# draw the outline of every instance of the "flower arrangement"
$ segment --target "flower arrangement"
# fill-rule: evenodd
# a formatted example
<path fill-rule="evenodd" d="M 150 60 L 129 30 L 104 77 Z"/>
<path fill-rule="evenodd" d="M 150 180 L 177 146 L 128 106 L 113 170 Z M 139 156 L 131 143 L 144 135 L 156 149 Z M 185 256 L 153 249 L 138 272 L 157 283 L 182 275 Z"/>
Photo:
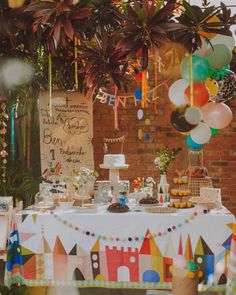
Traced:
<path fill-rule="evenodd" d="M 152 178 L 154 177 L 150 177 L 150 176 L 146 178 L 145 181 L 143 191 L 144 193 L 145 191 L 146 195 L 148 195 L 152 197 L 153 195 L 153 190 L 154 186 L 156 183 L 154 179 Z"/>
<path fill-rule="evenodd" d="M 73 170 L 72 175 L 73 176 L 68 176 L 64 178 L 65 182 L 70 183 L 72 183 L 77 190 L 80 190 L 89 185 L 93 184 L 96 180 L 98 178 L 98 174 L 97 171 L 85 167 L 81 167 L 81 168 L 77 170 Z"/>
<path fill-rule="evenodd" d="M 88 185 L 90 185 L 95 182 L 98 176 L 99 176 L 97 172 L 98 171 L 92 170 L 90 169 L 85 167 L 81 167 L 79 170 L 75 170 L 74 169 L 72 179 L 73 177 L 73 185 L 79 190 L 87 186 Z"/>
<path fill-rule="evenodd" d="M 160 149 L 158 153 L 158 157 L 155 158 L 154 163 L 159 170 L 160 170 L 160 174 L 164 174 L 165 175 L 171 166 L 177 155 L 181 150 L 181 148 L 177 148 L 169 149 L 168 147 L 164 147 Z"/>
<path fill-rule="evenodd" d="M 132 185 L 134 189 L 141 189 L 142 187 L 142 179 L 139 177 L 138 176 L 136 180 L 135 178 L 132 182 Z"/>

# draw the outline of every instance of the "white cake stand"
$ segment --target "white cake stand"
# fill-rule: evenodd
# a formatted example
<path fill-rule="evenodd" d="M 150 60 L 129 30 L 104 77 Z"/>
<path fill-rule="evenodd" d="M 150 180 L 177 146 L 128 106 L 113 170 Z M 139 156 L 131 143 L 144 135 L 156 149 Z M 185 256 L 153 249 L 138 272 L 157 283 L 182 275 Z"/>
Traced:
<path fill-rule="evenodd" d="M 118 189 L 119 181 L 120 181 L 119 174 L 119 170 L 129 169 L 128 168 L 129 166 L 130 165 L 126 164 L 122 166 L 117 166 L 117 167 L 105 165 L 104 164 L 100 164 L 100 168 L 104 169 L 108 169 L 109 171 L 109 181 L 111 185 Z M 120 193 L 117 191 L 115 191 L 115 194 Z"/>

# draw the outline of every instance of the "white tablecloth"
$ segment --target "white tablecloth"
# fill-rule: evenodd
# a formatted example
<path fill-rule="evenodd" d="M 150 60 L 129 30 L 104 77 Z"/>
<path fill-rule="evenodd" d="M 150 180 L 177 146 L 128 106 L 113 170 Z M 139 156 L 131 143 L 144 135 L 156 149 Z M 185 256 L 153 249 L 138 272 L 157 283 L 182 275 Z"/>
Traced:
<path fill-rule="evenodd" d="M 50 212 L 23 211 L 15 214 L 8 251 L 8 260 L 5 279 L 8 284 L 21 281 L 31 286 L 59 286 L 92 287 L 125 288 L 156 289 L 172 289 L 172 280 L 169 267 L 177 255 L 183 255 L 188 260 L 194 260 L 203 271 L 204 277 L 198 290 L 227 291 L 228 295 L 236 294 L 234 283 L 236 272 L 234 256 L 236 258 L 236 232 L 235 217 L 226 209 L 214 210 L 207 212 L 200 208 L 181 210 L 173 214 L 154 214 L 143 212 L 111 213 L 107 212 L 105 207 L 100 207 L 97 213 L 89 214 L 90 213 L 79 214 L 72 210 L 57 210 Z"/>

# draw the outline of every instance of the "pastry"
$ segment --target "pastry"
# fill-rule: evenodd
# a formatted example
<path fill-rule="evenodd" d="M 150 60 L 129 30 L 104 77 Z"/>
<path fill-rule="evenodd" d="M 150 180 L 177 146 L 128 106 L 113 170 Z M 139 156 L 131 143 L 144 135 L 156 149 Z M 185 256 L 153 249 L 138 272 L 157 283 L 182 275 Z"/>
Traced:
<path fill-rule="evenodd" d="M 152 205 L 150 204 L 158 204 L 158 200 L 155 198 L 150 197 L 146 197 L 146 198 L 141 199 L 139 202 L 140 205 L 148 204 Z"/>
<path fill-rule="evenodd" d="M 204 178 L 208 176 L 208 173 L 207 168 L 203 167 L 193 167 L 189 168 L 187 172 L 187 176 L 191 178 Z"/>
<path fill-rule="evenodd" d="M 190 202 L 170 202 L 168 206 L 168 207 L 172 208 L 185 209 L 189 208 L 193 208 L 195 206 Z"/>
<path fill-rule="evenodd" d="M 177 196 L 189 196 L 191 194 L 190 190 L 186 189 L 171 189 L 171 195 L 176 197 Z"/>
<path fill-rule="evenodd" d="M 119 213 L 123 213 L 129 211 L 129 207 L 126 205 L 121 205 L 121 204 L 117 202 L 118 203 L 114 203 L 110 205 L 109 206 L 107 209 L 109 212 Z"/>

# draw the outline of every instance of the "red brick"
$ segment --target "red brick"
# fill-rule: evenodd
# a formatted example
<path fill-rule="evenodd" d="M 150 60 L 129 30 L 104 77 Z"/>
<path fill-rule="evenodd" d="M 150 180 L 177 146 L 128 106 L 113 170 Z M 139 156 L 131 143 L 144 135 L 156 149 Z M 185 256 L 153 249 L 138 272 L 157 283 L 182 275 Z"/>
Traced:
<path fill-rule="evenodd" d="M 173 129 L 170 123 L 170 114 L 173 109 L 167 97 L 166 93 L 163 93 L 161 98 L 158 101 L 157 107 L 158 113 L 154 113 L 153 104 L 150 109 L 144 110 L 144 117 L 141 121 L 137 119 L 137 111 L 140 107 L 140 102 L 137 108 L 134 105 L 133 100 L 128 100 L 126 108 L 119 107 L 119 115 L 120 131 L 114 130 L 114 113 L 112 108 L 98 102 L 94 103 L 94 135 L 95 167 L 100 175 L 100 179 L 108 179 L 108 172 L 100 169 L 98 165 L 102 162 L 103 156 L 103 137 L 117 137 L 122 135 L 126 135 L 124 150 L 128 164 L 130 164 L 130 168 L 126 171 L 121 171 L 121 178 L 133 181 L 137 176 L 143 177 L 152 176 L 159 182 L 159 172 L 154 165 L 153 161 L 159 148 L 166 145 L 170 147 L 182 147 L 183 150 L 174 163 L 172 170 L 168 172 L 168 179 L 171 184 L 176 167 L 177 169 L 187 168 L 188 164 L 187 150 L 185 142 L 186 137 L 180 134 Z M 204 161 L 213 180 L 215 187 L 221 187 L 223 202 L 234 213 L 236 213 L 236 185 L 236 104 L 236 100 L 231 100 L 231 107 L 234 114 L 234 119 L 229 127 L 221 130 L 219 134 L 211 139 L 210 143 L 205 146 L 204 151 Z M 137 136 L 139 127 L 143 132 L 143 139 L 139 140 Z M 149 132 L 152 140 L 148 143 L 145 139 L 146 132 Z M 151 119 L 151 125 L 145 125 L 145 118 Z M 119 151 L 119 147 L 111 147 L 111 152 Z"/>

